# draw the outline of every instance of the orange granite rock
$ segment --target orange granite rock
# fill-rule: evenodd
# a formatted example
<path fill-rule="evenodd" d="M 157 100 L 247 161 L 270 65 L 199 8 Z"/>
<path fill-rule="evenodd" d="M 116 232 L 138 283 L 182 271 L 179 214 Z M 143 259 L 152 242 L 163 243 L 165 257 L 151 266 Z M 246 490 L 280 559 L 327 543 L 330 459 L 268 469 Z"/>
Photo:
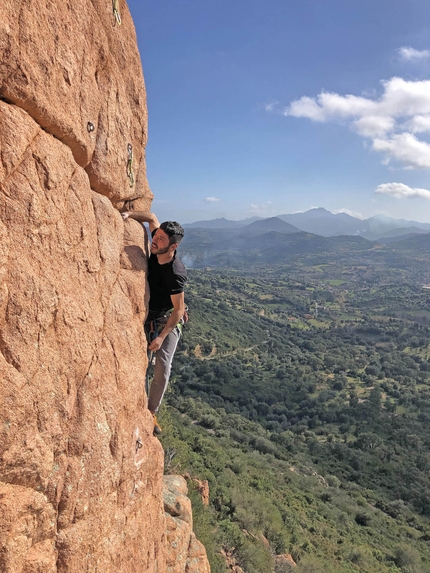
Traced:
<path fill-rule="evenodd" d="M 77 164 L 88 172 L 91 188 L 115 201 L 142 198 L 149 209 L 152 196 L 146 179 L 145 150 L 147 135 L 146 94 L 134 26 L 125 1 L 117 0 L 122 23 L 118 25 L 114 16 L 112 0 L 76 0 L 69 2 L 54 0 L 5 0 L 2 6 L 2 22 L 0 29 L 0 97 L 24 110 L 44 129 L 69 147 Z M 132 167 L 134 184 L 127 173 L 130 144 L 133 157 Z"/>
<path fill-rule="evenodd" d="M 193 482 L 197 488 L 201 497 L 203 505 L 209 506 L 209 496 L 210 494 L 209 489 L 209 485 L 208 480 L 201 480 L 196 477 L 192 477 L 186 472 L 183 476 L 185 480 Z"/>
<path fill-rule="evenodd" d="M 188 549 L 188 554 L 186 564 L 185 573 L 210 573 L 210 568 L 207 557 L 206 550 L 202 543 L 198 541 L 194 534 L 192 534 L 190 539 L 190 543 Z"/>
<path fill-rule="evenodd" d="M 210 567 L 204 546 L 196 538 L 192 529 L 192 519 L 191 502 L 186 496 L 188 490 L 184 477 L 176 475 L 163 476 L 163 487 L 164 507 L 166 514 L 167 538 L 167 573 L 210 573 Z"/>
<path fill-rule="evenodd" d="M 145 342 L 142 325 L 146 312 L 145 286 L 147 241 L 140 224 L 126 225 L 108 199 L 92 191 L 86 172 L 77 165 L 69 148 L 39 127 L 26 111 L 0 101 L 0 419 L 0 480 L 7 519 L 0 520 L 0 570 L 5 573 L 35 570 L 66 572 L 96 571 L 134 573 L 139 566 L 143 572 L 158 559 L 160 572 L 164 570 L 165 530 L 161 488 L 163 453 L 159 442 L 152 435 L 152 419 L 147 409 L 143 383 L 146 364 Z M 40 540 L 31 527 L 17 529 L 19 522 L 33 522 L 38 511 L 51 516 L 52 523 Z"/>
<path fill-rule="evenodd" d="M 292 569 L 297 565 L 290 554 L 284 554 L 280 555 L 276 555 L 274 559 L 275 559 L 275 563 L 279 566 L 283 566 L 284 568 L 288 567 Z"/>
<path fill-rule="evenodd" d="M 197 478 L 192 478 L 192 480 L 196 485 L 197 487 L 202 500 L 202 503 L 206 506 L 210 505 L 209 504 L 209 485 L 208 480 L 200 480 Z"/>

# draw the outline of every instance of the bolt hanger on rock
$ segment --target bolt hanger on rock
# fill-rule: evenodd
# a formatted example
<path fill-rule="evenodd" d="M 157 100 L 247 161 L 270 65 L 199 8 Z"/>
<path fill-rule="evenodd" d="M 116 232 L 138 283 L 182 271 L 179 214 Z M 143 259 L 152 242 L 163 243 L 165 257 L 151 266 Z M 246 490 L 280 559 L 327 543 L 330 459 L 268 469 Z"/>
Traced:
<path fill-rule="evenodd" d="M 95 127 L 93 123 L 89 121 L 87 124 L 87 131 L 90 133 L 94 131 Z"/>
<path fill-rule="evenodd" d="M 133 152 L 132 145 L 129 143 L 127 146 L 127 150 L 128 154 L 126 172 L 129 179 L 129 183 L 130 187 L 134 187 L 133 161 Z"/>
<path fill-rule="evenodd" d="M 118 0 L 113 0 L 113 13 L 115 17 L 116 21 L 117 24 L 120 25 L 122 24 L 121 16 L 119 11 Z"/>

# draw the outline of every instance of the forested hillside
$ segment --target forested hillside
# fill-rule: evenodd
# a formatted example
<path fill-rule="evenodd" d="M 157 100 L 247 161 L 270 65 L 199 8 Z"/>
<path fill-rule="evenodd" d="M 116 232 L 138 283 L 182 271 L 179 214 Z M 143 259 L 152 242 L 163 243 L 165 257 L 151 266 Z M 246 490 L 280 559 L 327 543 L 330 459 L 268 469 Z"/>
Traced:
<path fill-rule="evenodd" d="M 415 242 L 391 249 L 349 250 L 338 237 L 339 248 L 324 253 L 296 255 L 286 263 L 240 268 L 191 270 L 187 299 L 191 314 L 174 365 L 173 382 L 162 413 L 167 471 L 180 470 L 210 481 L 211 508 L 203 508 L 195 495 L 196 534 L 207 544 L 214 572 L 226 571 L 221 549 L 247 573 L 283 572 L 292 569 L 288 562 L 275 557 L 289 552 L 298 564 L 294 571 L 311 573 L 344 571 L 424 573 L 430 571 L 430 438 L 427 431 L 430 418 L 430 291 L 422 288 L 429 279 L 429 256 Z"/>

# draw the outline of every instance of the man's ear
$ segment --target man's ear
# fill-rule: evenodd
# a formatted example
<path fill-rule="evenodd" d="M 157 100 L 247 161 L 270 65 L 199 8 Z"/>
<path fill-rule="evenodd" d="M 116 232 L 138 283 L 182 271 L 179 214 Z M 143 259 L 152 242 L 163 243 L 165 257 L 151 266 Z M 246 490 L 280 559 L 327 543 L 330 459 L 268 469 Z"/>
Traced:
<path fill-rule="evenodd" d="M 179 243 L 172 243 L 170 246 L 170 250 L 171 252 L 176 250 L 178 247 Z"/>

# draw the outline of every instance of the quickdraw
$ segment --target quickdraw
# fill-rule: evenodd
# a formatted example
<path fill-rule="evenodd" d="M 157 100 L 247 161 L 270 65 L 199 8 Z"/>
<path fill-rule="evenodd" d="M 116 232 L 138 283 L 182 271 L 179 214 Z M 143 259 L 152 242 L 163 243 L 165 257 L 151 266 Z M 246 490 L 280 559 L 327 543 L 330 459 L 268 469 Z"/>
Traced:
<path fill-rule="evenodd" d="M 113 13 L 115 17 L 116 21 L 117 24 L 120 25 L 122 24 L 121 16 L 119 11 L 118 0 L 113 0 Z"/>
<path fill-rule="evenodd" d="M 152 343 L 153 340 L 159 336 L 158 325 L 156 319 L 149 321 L 149 324 L 145 325 L 145 330 L 147 338 L 148 346 Z M 147 351 L 147 355 L 148 363 L 146 372 L 145 383 L 145 388 L 147 396 L 149 396 L 150 385 L 149 380 L 150 373 L 149 372 L 153 359 L 153 353 L 148 347 Z"/>
<path fill-rule="evenodd" d="M 134 186 L 133 162 L 133 152 L 132 145 L 129 143 L 127 146 L 127 150 L 128 154 L 126 170 L 127 176 L 129 179 L 129 186 L 132 187 Z"/>

